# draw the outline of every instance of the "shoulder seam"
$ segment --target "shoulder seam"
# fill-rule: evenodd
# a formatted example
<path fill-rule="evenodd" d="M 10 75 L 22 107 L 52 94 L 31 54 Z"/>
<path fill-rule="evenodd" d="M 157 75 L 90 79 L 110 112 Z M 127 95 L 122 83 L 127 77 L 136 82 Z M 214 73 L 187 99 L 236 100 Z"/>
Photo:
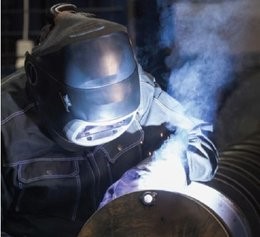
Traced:
<path fill-rule="evenodd" d="M 17 111 L 13 113 L 1 121 L 1 125 L 4 125 L 5 124 L 12 119 L 16 117 L 24 114 L 29 110 L 33 108 L 35 106 L 34 103 L 30 103 L 32 104 L 27 105 L 24 109 Z"/>
<path fill-rule="evenodd" d="M 8 82 L 9 81 L 15 78 L 17 78 L 17 75 L 23 74 L 25 72 L 21 70 L 8 76 L 3 79 L 2 78 L 1 86 L 2 86 Z"/>

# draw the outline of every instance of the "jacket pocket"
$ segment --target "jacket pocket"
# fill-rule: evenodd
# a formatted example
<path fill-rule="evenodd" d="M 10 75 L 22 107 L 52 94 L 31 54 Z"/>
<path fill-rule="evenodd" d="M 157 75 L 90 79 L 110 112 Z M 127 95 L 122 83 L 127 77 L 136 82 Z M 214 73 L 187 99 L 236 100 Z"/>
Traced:
<path fill-rule="evenodd" d="M 58 160 L 58 161 L 50 159 L 51 160 L 45 160 L 35 161 L 19 165 L 18 172 L 18 178 L 20 182 L 25 183 L 29 183 L 34 182 L 40 180 L 52 179 L 67 178 L 75 177 L 79 172 L 77 164 L 77 161 L 63 160 L 62 161 Z"/>
<path fill-rule="evenodd" d="M 16 211 L 17 211 L 29 214 L 34 214 L 47 216 L 50 215 L 54 215 L 75 220 L 80 198 L 80 188 L 79 169 L 78 160 L 59 159 L 57 160 L 51 158 L 41 159 L 32 161 L 21 164 L 18 167 L 18 178 L 20 190 L 16 206 Z"/>

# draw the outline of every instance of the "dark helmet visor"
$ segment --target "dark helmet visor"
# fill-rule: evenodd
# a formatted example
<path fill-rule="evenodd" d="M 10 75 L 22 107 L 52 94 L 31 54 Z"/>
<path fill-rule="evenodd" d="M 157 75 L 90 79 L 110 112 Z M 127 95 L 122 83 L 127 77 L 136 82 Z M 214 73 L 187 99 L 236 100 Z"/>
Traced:
<path fill-rule="evenodd" d="M 138 71 L 138 67 L 128 38 L 126 32 L 115 32 L 96 38 L 80 41 L 66 46 L 57 52 L 49 53 L 45 55 L 38 55 L 28 56 L 28 60 L 38 69 L 39 81 L 38 85 L 33 85 L 34 90 L 38 95 L 38 102 L 39 106 L 50 126 L 59 133 L 61 134 L 66 124 L 75 119 L 97 124 L 108 123 L 127 117 L 132 114 L 137 110 L 140 103 L 140 88 Z"/>

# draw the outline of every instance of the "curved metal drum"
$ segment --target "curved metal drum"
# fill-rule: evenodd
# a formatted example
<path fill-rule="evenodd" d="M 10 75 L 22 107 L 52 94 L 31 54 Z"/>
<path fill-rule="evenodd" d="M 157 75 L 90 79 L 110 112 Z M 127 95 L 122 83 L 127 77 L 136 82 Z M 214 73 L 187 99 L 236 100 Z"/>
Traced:
<path fill-rule="evenodd" d="M 260 131 L 252 135 L 240 143 L 232 146 L 228 149 L 221 153 L 218 170 L 214 179 L 206 184 L 226 196 L 232 203 L 230 207 L 240 215 L 241 219 L 244 219 L 245 228 L 249 228 L 247 232 L 244 236 L 260 237 L 260 179 L 259 181 L 260 173 Z M 232 224 L 230 222 L 230 228 L 232 228 Z M 235 237 L 240 235 L 234 235 Z"/>
<path fill-rule="evenodd" d="M 259 178 L 260 170 L 260 133 L 253 136 L 242 143 L 235 145 L 231 147 L 220 155 L 219 167 L 214 179 L 206 184 L 192 182 L 186 190 L 180 193 L 176 193 L 158 190 L 148 190 L 135 192 L 121 197 L 109 203 L 94 214 L 86 223 L 79 234 L 79 237 L 97 237 L 101 236 L 126 237 L 133 237 L 137 236 L 144 237 L 156 237 L 160 236 L 173 237 L 256 237 L 260 236 Z"/>
<path fill-rule="evenodd" d="M 117 237 L 133 237 L 137 236 L 144 237 L 153 237 L 164 236 L 181 237 L 185 236 L 196 237 L 224 237 L 229 236 L 227 229 L 215 214 L 207 207 L 203 204 L 192 198 L 183 194 L 164 191 L 139 191 L 121 197 L 111 202 L 94 214 L 84 226 L 80 232 L 79 237 L 106 237 L 110 236 Z"/>

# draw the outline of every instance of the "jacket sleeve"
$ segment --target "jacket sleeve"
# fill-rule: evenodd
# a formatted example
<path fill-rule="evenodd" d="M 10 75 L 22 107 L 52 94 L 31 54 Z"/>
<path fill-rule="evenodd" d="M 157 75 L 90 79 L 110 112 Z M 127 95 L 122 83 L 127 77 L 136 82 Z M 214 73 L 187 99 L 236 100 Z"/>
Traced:
<path fill-rule="evenodd" d="M 217 150 L 210 138 L 210 136 L 213 131 L 213 126 L 206 122 L 196 118 L 187 115 L 182 105 L 171 96 L 160 88 L 156 83 L 152 82 L 150 78 L 145 74 L 143 73 L 141 77 L 141 104 L 139 112 L 140 122 L 142 126 L 158 125 L 165 124 L 170 128 L 177 128 L 186 131 L 188 138 L 188 142 L 185 159 L 183 162 L 189 180 L 194 181 L 208 181 L 213 178 L 217 168 L 218 156 Z"/>
<path fill-rule="evenodd" d="M 6 157 L 5 154 L 5 150 L 3 145 L 2 144 L 1 155 L 1 201 L 1 227 L 2 225 L 1 232 L 1 236 L 10 237 L 12 236 L 5 232 L 5 225 L 6 217 L 8 214 L 8 212 L 12 204 L 14 195 L 14 188 L 12 184 L 9 182 L 12 182 L 12 175 L 8 176 L 8 173 L 12 173 L 10 172 L 12 171 L 2 165 L 5 163 L 4 161 Z"/>
<path fill-rule="evenodd" d="M 2 219 L 0 220 L 4 221 L 7 214 L 9 208 L 10 208 L 12 201 L 12 187 L 8 187 L 8 185 L 5 179 L 4 174 L 3 168 L 2 167 L 1 178 L 1 195 L 2 193 L 1 202 L 2 202 L 1 205 L 2 206 L 1 217 Z"/>
<path fill-rule="evenodd" d="M 218 152 L 212 141 L 209 138 L 212 131 L 211 128 L 212 126 L 209 124 L 201 122 L 196 126 L 189 131 L 189 144 L 187 148 L 187 160 L 189 169 L 188 171 L 190 180 L 195 181 L 210 181 L 214 176 L 217 169 L 218 157 Z"/>

